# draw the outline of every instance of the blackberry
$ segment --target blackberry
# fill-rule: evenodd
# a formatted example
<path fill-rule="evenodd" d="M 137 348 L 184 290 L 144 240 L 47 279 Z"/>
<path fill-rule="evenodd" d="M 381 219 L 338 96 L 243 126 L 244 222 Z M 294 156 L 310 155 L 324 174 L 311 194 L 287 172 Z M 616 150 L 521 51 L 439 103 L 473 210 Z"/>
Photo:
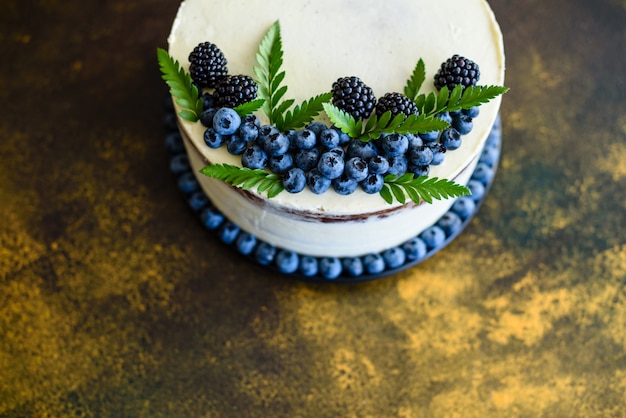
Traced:
<path fill-rule="evenodd" d="M 227 76 L 218 83 L 215 89 L 214 96 L 218 107 L 228 107 L 232 108 L 255 99 L 257 96 L 258 87 L 254 80 L 250 77 L 245 75 L 236 75 L 232 76 Z"/>
<path fill-rule="evenodd" d="M 479 65 L 470 60 L 456 54 L 455 55 L 442 64 L 434 79 L 435 86 L 439 91 L 443 86 L 447 86 L 451 90 L 460 83 L 464 88 L 470 86 L 475 86 L 480 77 Z"/>
<path fill-rule="evenodd" d="M 353 116 L 356 119 L 364 119 L 368 117 L 374 109 L 376 104 L 376 99 L 371 88 L 361 81 L 360 78 L 352 76 L 340 78 L 332 84 L 332 92 L 333 96 L 332 103 L 336 106 Z"/>
<path fill-rule="evenodd" d="M 418 113 L 417 107 L 413 101 L 407 97 L 399 93 L 386 93 L 383 97 L 379 99 L 376 108 L 376 115 L 380 116 L 387 111 L 391 111 L 391 115 L 392 119 L 396 116 L 401 113 L 407 116 L 409 115 Z"/>
<path fill-rule="evenodd" d="M 201 87 L 215 87 L 218 81 L 227 76 L 227 61 L 219 48 L 215 45 L 209 42 L 203 42 L 196 46 L 189 56 L 190 67 L 189 68 L 190 74 L 194 82 Z"/>

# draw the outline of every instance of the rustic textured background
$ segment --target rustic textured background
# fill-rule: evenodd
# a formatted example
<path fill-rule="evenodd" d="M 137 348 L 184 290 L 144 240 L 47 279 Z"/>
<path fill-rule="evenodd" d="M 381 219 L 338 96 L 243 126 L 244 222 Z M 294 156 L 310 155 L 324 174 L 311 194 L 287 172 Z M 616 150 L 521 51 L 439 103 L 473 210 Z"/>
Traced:
<path fill-rule="evenodd" d="M 492 193 L 465 233 L 437 256 L 414 268 L 384 280 L 355 286 L 310 285 L 285 279 L 244 261 L 205 231 L 177 192 L 163 145 L 162 100 L 163 90 L 154 49 L 164 45 L 178 1 L 3 0 L 0 17 L 0 417 L 531 417 L 618 417 L 626 411 L 626 92 L 625 79 L 626 3 L 622 0 L 491 1 L 506 38 L 509 92 L 503 103 L 504 140 L 502 161 Z"/>

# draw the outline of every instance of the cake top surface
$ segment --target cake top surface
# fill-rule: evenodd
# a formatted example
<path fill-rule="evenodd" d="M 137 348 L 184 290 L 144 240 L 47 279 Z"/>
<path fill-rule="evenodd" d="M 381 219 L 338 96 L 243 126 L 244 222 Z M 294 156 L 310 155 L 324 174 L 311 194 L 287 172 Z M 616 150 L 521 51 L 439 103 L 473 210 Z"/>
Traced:
<path fill-rule="evenodd" d="M 287 97 L 294 99 L 296 104 L 330 90 L 333 82 L 343 76 L 358 76 L 380 97 L 388 92 L 402 92 L 418 60 L 422 58 L 426 67 L 426 80 L 421 92 L 435 91 L 432 79 L 442 63 L 456 53 L 479 63 L 481 74 L 479 85 L 504 85 L 504 53 L 501 33 L 491 9 L 484 0 L 366 0 L 306 0 L 285 2 L 281 0 L 232 0 L 228 2 L 209 0 L 185 0 L 180 7 L 168 39 L 170 55 L 188 70 L 188 56 L 195 46 L 206 41 L 218 45 L 228 61 L 228 73 L 254 76 L 258 44 L 274 22 L 280 22 L 284 55 L 283 69 L 286 74 L 284 83 L 288 88 Z M 316 196 L 306 190 L 297 194 L 283 193 L 272 199 L 276 204 L 297 208 L 313 208 L 335 213 L 387 209 L 388 205 L 378 196 L 357 191 L 353 196 L 339 198 L 334 192 Z M 459 149 L 447 155 L 444 164 L 432 168 L 430 176 L 453 179 L 478 154 L 498 112 L 500 101 L 499 97 L 481 106 L 480 116 L 475 120 L 474 127 Z M 211 162 L 241 165 L 241 159 L 222 149 L 206 150 L 206 157 Z M 202 142 L 202 124 L 181 121 L 181 127 L 200 149 L 205 148 Z M 262 123 L 268 122 L 259 114 Z"/>

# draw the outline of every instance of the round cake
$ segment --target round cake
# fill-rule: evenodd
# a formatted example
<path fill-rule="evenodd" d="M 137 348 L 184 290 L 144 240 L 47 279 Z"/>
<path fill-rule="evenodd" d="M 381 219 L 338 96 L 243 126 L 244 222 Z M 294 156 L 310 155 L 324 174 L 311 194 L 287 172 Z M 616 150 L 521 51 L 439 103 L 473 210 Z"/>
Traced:
<path fill-rule="evenodd" d="M 363 187 L 345 186 L 355 182 L 346 178 L 350 158 L 357 154 L 373 170 L 368 158 L 349 148 L 364 148 L 364 138 L 350 138 L 340 126 L 350 109 L 342 108 L 336 96 L 328 97 L 340 80 L 357 80 L 372 91 L 380 105 L 387 93 L 398 93 L 405 98 L 410 80 L 421 75 L 424 80 L 420 87 L 424 98 L 437 98 L 440 90 L 433 81 L 448 61 L 461 60 L 460 66 L 474 64 L 480 68 L 477 86 L 503 86 L 505 65 L 502 35 L 492 12 L 485 0 L 308 0 L 233 0 L 226 2 L 211 0 L 185 0 L 180 6 L 169 37 L 169 54 L 185 72 L 190 73 L 190 55 L 199 44 L 208 43 L 223 56 L 224 73 L 215 75 L 215 85 L 205 86 L 194 80 L 200 94 L 218 95 L 220 79 L 228 78 L 236 85 L 245 79 L 263 78 L 264 51 L 262 45 L 273 34 L 274 47 L 280 47 L 280 70 L 285 77 L 274 81 L 287 89 L 282 101 L 292 100 L 290 110 L 326 93 L 324 108 L 299 127 L 282 131 L 280 136 L 288 138 L 291 157 L 299 151 L 295 139 L 298 132 L 307 129 L 317 134 L 317 168 L 322 155 L 333 147 L 343 149 L 344 181 L 332 180 L 333 186 L 322 192 L 310 186 L 311 164 L 306 170 L 307 185 L 290 191 L 291 184 L 279 193 L 269 197 L 267 190 L 259 191 L 259 187 L 243 187 L 200 173 L 206 166 L 242 167 L 242 153 L 261 141 L 252 141 L 239 151 L 225 145 L 216 147 L 208 142 L 206 130 L 212 124 L 182 116 L 187 103 L 175 100 L 178 127 L 192 173 L 207 201 L 209 212 L 204 217 L 217 213 L 226 220 L 212 227 L 232 229 L 223 233 L 225 241 L 232 242 L 263 264 L 268 264 L 284 272 L 316 277 L 332 278 L 385 273 L 424 256 L 424 250 L 407 251 L 406 246 L 424 245 L 427 252 L 441 241 L 432 230 L 456 202 L 478 202 L 470 197 L 432 199 L 431 203 L 400 198 L 393 192 L 390 199 Z M 409 162 L 409 171 L 464 186 L 470 184 L 469 190 L 481 189 L 472 180 L 486 145 L 497 120 L 501 96 L 496 95 L 475 106 L 435 115 L 441 119 L 457 117 L 470 126 L 455 145 L 443 146 L 443 134 L 428 132 L 400 132 L 396 137 L 409 137 L 409 145 L 441 152 L 442 158 L 417 168 Z M 370 146 L 393 166 L 399 158 L 406 162 L 412 148 L 397 153 L 389 132 L 384 130 L 369 140 Z M 269 132 L 274 123 L 260 107 L 253 112 L 256 128 Z M 343 140 L 325 149 L 320 138 L 322 129 L 335 130 Z M 394 107 L 389 105 L 378 113 L 374 110 L 361 122 L 364 127 L 368 119 Z M 236 242 L 244 238 L 253 243 L 246 246 Z M 460 221 L 470 216 L 456 210 Z M 405 166 L 396 176 L 400 177 L 408 171 Z M 419 102 L 421 112 L 430 105 Z M 356 260 L 361 267 L 347 267 Z M 327 103 L 340 115 L 330 113 Z M 272 160 L 271 151 L 261 145 Z M 278 171 L 283 180 L 288 174 Z M 252 118 L 243 116 L 242 123 Z M 492 160 L 489 169 L 496 169 Z M 391 172 L 377 173 L 382 177 Z"/>

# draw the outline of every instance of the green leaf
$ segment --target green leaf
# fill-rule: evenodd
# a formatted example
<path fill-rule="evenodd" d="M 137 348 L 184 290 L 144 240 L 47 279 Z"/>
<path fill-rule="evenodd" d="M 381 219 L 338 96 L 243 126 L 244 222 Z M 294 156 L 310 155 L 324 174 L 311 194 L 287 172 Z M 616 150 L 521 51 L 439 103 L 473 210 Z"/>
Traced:
<path fill-rule="evenodd" d="M 424 105 L 423 113 L 427 114 L 432 113 L 436 106 L 436 99 L 437 101 L 435 94 L 431 92 L 426 98 Z"/>
<path fill-rule="evenodd" d="M 247 102 L 235 107 L 234 109 L 242 118 L 260 109 L 264 105 L 265 101 L 264 99 L 256 99 L 251 101 Z"/>
<path fill-rule="evenodd" d="M 411 100 L 415 101 L 419 94 L 419 91 L 425 79 L 425 65 L 422 59 L 419 59 L 413 72 L 406 85 L 404 89 L 404 95 L 411 99 Z"/>
<path fill-rule="evenodd" d="M 273 124 L 278 103 L 287 90 L 287 87 L 280 87 L 285 75 L 280 69 L 282 65 L 282 56 L 283 56 L 281 35 L 279 22 L 275 21 L 267 31 L 259 45 L 256 57 L 258 65 L 253 68 L 258 86 L 258 97 L 264 100 L 263 111 L 269 119 Z"/>
<path fill-rule="evenodd" d="M 394 183 L 390 183 L 389 186 L 390 187 L 394 197 L 397 200 L 403 205 L 406 201 L 406 197 L 404 193 L 403 188 Z"/>
<path fill-rule="evenodd" d="M 170 94 L 174 97 L 177 104 L 183 108 L 179 113 L 180 117 L 191 122 L 196 122 L 199 118 L 202 112 L 203 102 L 200 98 L 199 92 L 197 88 L 192 82 L 190 75 L 185 72 L 180 66 L 179 62 L 173 59 L 165 49 L 157 48 L 157 57 L 163 79 L 170 88 Z"/>
<path fill-rule="evenodd" d="M 406 202 L 406 196 L 415 203 L 419 204 L 423 201 L 431 204 L 433 199 L 438 200 L 450 198 L 455 198 L 460 196 L 469 195 L 470 191 L 467 187 L 446 179 L 441 179 L 434 177 L 430 178 L 425 176 L 416 177 L 411 174 L 406 174 L 399 178 L 393 175 L 388 175 L 384 178 L 385 184 L 379 193 L 384 200 L 388 203 L 393 203 L 393 198 L 402 204 Z"/>
<path fill-rule="evenodd" d="M 389 186 L 387 185 L 383 185 L 383 187 L 379 193 L 382 198 L 389 204 L 393 204 L 393 197 Z"/>
<path fill-rule="evenodd" d="M 507 92 L 510 89 L 502 86 L 469 86 L 463 89 L 461 85 L 457 85 L 452 91 L 446 103 L 440 107 L 440 102 L 438 104 L 436 112 L 451 111 L 466 109 L 486 103 L 498 96 Z"/>
<path fill-rule="evenodd" d="M 323 104 L 328 102 L 332 97 L 332 92 L 321 94 L 303 102 L 300 106 L 295 106 L 293 111 L 288 111 L 284 114 L 284 118 L 280 124 L 276 124 L 279 130 L 284 131 L 291 129 L 297 129 L 302 127 L 313 120 L 313 118 L 319 114 L 323 109 Z"/>
<path fill-rule="evenodd" d="M 352 138 L 358 138 L 361 136 L 361 132 L 360 127 L 357 126 L 357 122 L 355 118 L 348 113 L 329 103 L 324 103 L 323 108 L 326 113 L 333 124 L 343 132 L 347 134 Z"/>
<path fill-rule="evenodd" d="M 203 167 L 200 171 L 203 175 L 223 181 L 237 187 L 241 187 L 244 191 L 257 186 L 257 191 L 261 193 L 268 190 L 268 197 L 274 197 L 284 190 L 280 176 L 276 174 L 270 173 L 260 169 L 253 169 L 226 164 L 214 164 Z"/>

